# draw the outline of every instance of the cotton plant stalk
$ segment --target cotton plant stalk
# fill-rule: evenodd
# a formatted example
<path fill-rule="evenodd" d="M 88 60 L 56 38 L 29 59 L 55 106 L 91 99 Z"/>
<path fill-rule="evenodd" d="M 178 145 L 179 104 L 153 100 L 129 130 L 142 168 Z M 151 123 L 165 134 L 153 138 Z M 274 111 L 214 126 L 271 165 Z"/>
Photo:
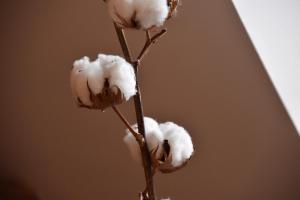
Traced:
<path fill-rule="evenodd" d="M 188 163 L 194 152 L 192 140 L 186 129 L 172 122 L 159 123 L 154 119 L 144 116 L 139 83 L 138 74 L 139 67 L 144 57 L 148 52 L 151 46 L 159 40 L 166 33 L 166 29 L 162 28 L 166 20 L 170 19 L 176 12 L 179 4 L 179 0 L 103 0 L 107 6 L 108 12 L 113 22 L 118 39 L 125 58 L 115 55 L 99 54 L 97 58 L 93 60 L 86 56 L 79 59 L 74 62 L 70 77 L 71 90 L 75 101 L 79 107 L 100 110 L 102 111 L 111 107 L 127 128 L 125 132 L 124 141 L 128 148 L 131 155 L 134 160 L 142 165 L 144 169 L 146 184 L 145 190 L 139 193 L 139 200 L 156 200 L 153 177 L 157 172 L 166 173 L 171 173 L 182 168 Z M 145 33 L 146 39 L 145 44 L 136 58 L 132 56 L 126 39 L 125 32 L 126 29 L 134 29 Z M 131 125 L 126 118 L 116 106 L 131 99 L 132 97 L 134 101 L 134 108 L 136 115 L 136 124 Z"/>

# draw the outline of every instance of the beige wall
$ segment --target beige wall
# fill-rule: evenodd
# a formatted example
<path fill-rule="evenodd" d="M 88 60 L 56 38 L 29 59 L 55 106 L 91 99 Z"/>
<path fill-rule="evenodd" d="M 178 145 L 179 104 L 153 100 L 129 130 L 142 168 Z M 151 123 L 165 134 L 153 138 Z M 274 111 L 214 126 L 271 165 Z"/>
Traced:
<path fill-rule="evenodd" d="M 141 68 L 142 90 L 145 113 L 161 121 L 171 120 L 183 125 L 191 132 L 196 148 L 196 154 L 186 168 L 174 174 L 156 176 L 156 185 L 159 196 L 171 195 L 172 199 L 239 200 L 300 200 L 300 151 L 299 138 L 259 60 L 230 1 L 211 0 L 195 1 L 184 0 L 176 19 L 167 22 L 168 34 L 152 50 L 147 56 Z M 0 85 L 1 92 L 0 135 L 0 163 L 2 175 L 18 176 L 35 189 L 44 200 L 61 200 L 136 199 L 136 193 L 144 187 L 142 168 L 132 161 L 122 140 L 124 133 L 124 126 L 110 109 L 103 113 L 77 108 L 72 100 L 69 87 L 69 73 L 73 60 L 85 55 L 94 57 L 100 52 L 121 54 L 114 30 L 103 3 L 99 0 L 29 0 L 1 2 L 1 59 L 2 63 Z M 141 48 L 144 34 L 130 31 L 128 36 L 131 46 L 135 53 Z M 134 121 L 133 105 L 132 101 L 120 107 L 132 123 Z"/>

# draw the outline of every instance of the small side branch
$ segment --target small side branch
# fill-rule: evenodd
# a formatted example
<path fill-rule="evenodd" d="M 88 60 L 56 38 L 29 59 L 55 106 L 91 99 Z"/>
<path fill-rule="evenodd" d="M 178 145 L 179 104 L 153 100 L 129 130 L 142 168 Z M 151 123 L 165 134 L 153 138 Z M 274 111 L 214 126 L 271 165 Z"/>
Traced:
<path fill-rule="evenodd" d="M 131 126 L 127 120 L 124 116 L 118 109 L 116 106 L 112 106 L 112 107 L 115 112 L 119 117 L 124 124 L 133 135 L 137 141 L 137 143 L 138 141 L 140 145 L 143 145 L 144 141 L 143 136 L 135 131 Z"/>
<path fill-rule="evenodd" d="M 161 38 L 167 31 L 166 29 L 162 29 L 161 31 L 156 34 L 152 37 L 151 36 L 149 31 L 147 29 L 146 34 L 146 40 L 145 44 L 138 57 L 137 58 L 137 62 L 140 63 L 143 58 L 146 54 L 151 46 L 157 42 L 159 38 Z"/>

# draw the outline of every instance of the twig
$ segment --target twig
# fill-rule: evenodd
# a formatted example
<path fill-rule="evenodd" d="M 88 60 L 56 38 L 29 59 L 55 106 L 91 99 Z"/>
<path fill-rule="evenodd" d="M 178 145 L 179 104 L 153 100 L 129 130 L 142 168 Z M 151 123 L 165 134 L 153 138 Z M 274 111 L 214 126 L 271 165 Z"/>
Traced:
<path fill-rule="evenodd" d="M 142 60 L 144 56 L 152 45 L 161 37 L 168 31 L 166 29 L 162 29 L 161 31 L 156 34 L 152 37 L 151 37 L 149 32 L 147 29 L 146 34 L 146 38 L 147 36 L 145 44 L 142 50 L 137 58 L 137 61 L 140 62 L 142 61 L 140 60 Z"/>
<path fill-rule="evenodd" d="M 147 41 L 151 40 L 151 35 L 150 30 L 146 30 L 146 37 Z"/>
<path fill-rule="evenodd" d="M 140 145 L 140 149 L 141 151 L 144 170 L 146 180 L 147 192 L 148 196 L 149 196 L 148 200 L 156 200 L 156 196 L 155 195 L 153 179 L 152 168 L 151 158 L 146 139 L 145 135 L 144 118 L 143 110 L 140 91 L 139 87 L 138 76 L 138 65 L 133 62 L 127 42 L 123 31 L 118 25 L 114 23 L 115 28 L 121 47 L 126 60 L 131 63 L 134 64 L 134 69 L 136 77 L 136 88 L 137 92 L 134 98 L 135 109 L 138 127 L 138 132 L 143 136 L 145 141 L 144 145 Z"/>
<path fill-rule="evenodd" d="M 123 115 L 117 108 L 116 106 L 112 106 L 112 107 L 115 112 L 119 117 L 121 120 L 125 125 L 128 129 L 133 135 L 139 143 L 140 144 L 142 145 L 144 141 L 142 135 L 136 132 L 131 126 L 127 120 Z"/>

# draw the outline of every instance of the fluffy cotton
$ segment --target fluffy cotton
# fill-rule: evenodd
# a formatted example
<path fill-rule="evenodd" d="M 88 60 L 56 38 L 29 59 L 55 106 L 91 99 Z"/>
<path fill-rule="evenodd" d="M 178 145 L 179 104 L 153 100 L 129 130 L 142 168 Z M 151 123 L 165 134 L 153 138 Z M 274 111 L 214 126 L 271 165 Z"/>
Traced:
<path fill-rule="evenodd" d="M 148 117 L 144 117 L 145 131 L 146 139 L 149 150 L 152 151 L 156 149 L 157 147 L 161 147 L 161 145 L 163 141 L 163 135 L 159 127 L 159 124 L 153 119 Z M 128 129 L 126 131 L 127 133 L 125 137 L 124 136 L 124 141 L 128 148 L 133 159 L 138 162 L 141 162 L 141 156 L 140 149 L 138 143 L 133 135 L 130 133 Z M 131 127 L 137 132 L 138 132 L 138 128 L 137 124 L 135 124 Z M 159 156 L 161 149 L 158 149 L 157 154 L 157 156 Z"/>
<path fill-rule="evenodd" d="M 90 91 L 93 95 L 97 95 L 101 93 L 104 86 L 105 80 L 108 80 L 109 86 L 112 91 L 116 93 L 120 90 L 125 100 L 127 100 L 136 93 L 135 83 L 136 84 L 134 71 L 132 66 L 122 58 L 118 56 L 110 55 L 99 54 L 96 60 L 92 61 L 87 57 L 82 57 L 84 58 L 75 61 L 71 73 L 70 79 L 72 92 L 75 97 L 79 101 L 77 102 L 86 106 L 93 106 L 93 103 L 90 97 Z"/>
<path fill-rule="evenodd" d="M 190 136 L 186 130 L 182 127 L 172 122 L 167 122 L 159 125 L 160 130 L 162 131 L 164 136 L 164 140 L 167 140 L 170 147 L 170 153 L 172 160 L 171 164 L 175 167 L 177 167 L 183 165 L 192 155 L 194 150 L 192 141 Z"/>
<path fill-rule="evenodd" d="M 192 155 L 194 150 L 192 141 L 190 136 L 186 130 L 182 127 L 172 122 L 168 122 L 159 124 L 154 120 L 148 117 L 144 117 L 145 124 L 146 140 L 150 151 L 155 152 L 153 150 L 157 149 L 156 154 L 154 157 L 159 165 L 157 168 L 163 172 L 171 172 L 175 170 L 179 167 L 183 165 L 189 160 Z M 129 149 L 132 156 L 135 160 L 140 162 L 141 158 L 139 146 L 133 135 L 127 130 L 127 134 L 124 138 L 124 140 Z M 169 146 L 169 152 L 165 149 L 164 144 L 166 141 Z M 163 155 L 167 156 L 166 161 L 162 160 L 161 159 Z M 137 132 L 137 126 L 136 124 L 132 126 Z"/>
<path fill-rule="evenodd" d="M 109 13 L 113 20 L 118 24 L 124 27 L 148 29 L 152 27 L 158 27 L 162 25 L 167 18 L 169 14 L 169 9 L 168 5 L 167 0 L 109 0 L 107 1 Z"/>
<path fill-rule="evenodd" d="M 127 101 L 131 96 L 132 96 L 136 94 L 136 81 L 134 71 L 132 65 L 125 60 L 124 58 L 117 56 L 111 55 L 99 54 L 98 57 L 101 66 L 103 66 L 104 70 L 104 77 L 109 79 L 109 82 L 111 86 L 116 86 L 120 89 L 124 96 Z"/>

